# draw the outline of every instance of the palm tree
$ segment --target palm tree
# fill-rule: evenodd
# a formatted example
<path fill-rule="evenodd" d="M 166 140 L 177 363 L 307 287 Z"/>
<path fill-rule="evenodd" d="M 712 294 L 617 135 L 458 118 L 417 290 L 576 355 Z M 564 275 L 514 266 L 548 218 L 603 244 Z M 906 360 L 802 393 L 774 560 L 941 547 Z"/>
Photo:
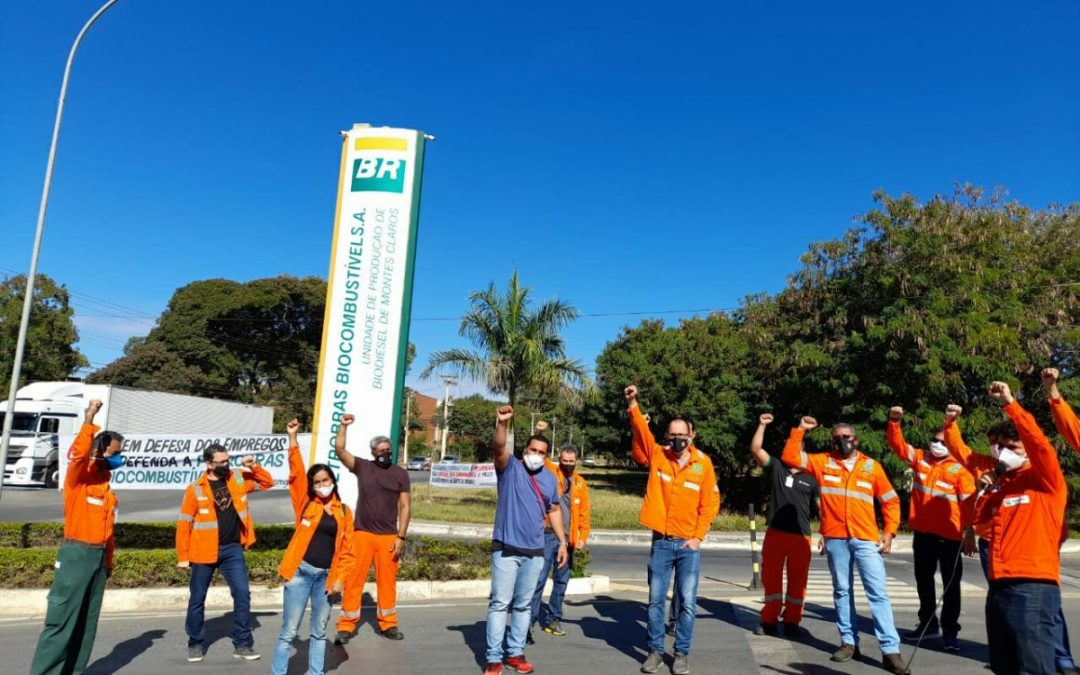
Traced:
<path fill-rule="evenodd" d="M 461 319 L 459 334 L 471 341 L 475 349 L 449 349 L 433 353 L 419 377 L 426 378 L 438 369 L 445 368 L 460 376 L 485 383 L 492 392 L 507 395 L 510 406 L 514 406 L 521 392 L 558 392 L 571 401 L 579 400 L 582 391 L 590 392 L 595 388 L 582 362 L 567 357 L 560 330 L 580 315 L 573 306 L 558 300 L 547 301 L 534 309 L 529 297 L 531 289 L 520 285 L 516 270 L 510 279 L 505 295 L 501 294 L 492 282 L 486 290 L 473 292 L 469 297 L 470 308 Z M 512 427 L 508 443 L 513 447 Z"/>

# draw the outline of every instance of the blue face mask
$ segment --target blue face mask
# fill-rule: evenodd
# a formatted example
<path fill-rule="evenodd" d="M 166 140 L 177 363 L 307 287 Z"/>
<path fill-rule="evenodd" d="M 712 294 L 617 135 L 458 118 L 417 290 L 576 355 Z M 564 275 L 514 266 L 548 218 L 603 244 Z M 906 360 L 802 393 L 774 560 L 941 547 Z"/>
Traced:
<path fill-rule="evenodd" d="M 124 460 L 121 454 L 117 453 L 117 454 L 112 455 L 105 458 L 105 462 L 107 467 L 110 471 L 115 470 L 119 468 L 124 464 Z"/>

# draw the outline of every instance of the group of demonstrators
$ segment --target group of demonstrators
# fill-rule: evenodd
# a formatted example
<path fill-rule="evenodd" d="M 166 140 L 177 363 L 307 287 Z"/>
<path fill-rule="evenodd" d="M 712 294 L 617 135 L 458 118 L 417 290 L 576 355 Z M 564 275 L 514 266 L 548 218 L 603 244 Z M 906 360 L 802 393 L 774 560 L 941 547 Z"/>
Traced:
<path fill-rule="evenodd" d="M 915 580 L 920 600 L 918 623 L 905 640 L 939 639 L 945 652 L 959 651 L 961 556 L 979 554 L 989 587 L 985 610 L 991 669 L 996 674 L 1076 672 L 1061 606 L 1059 546 L 1065 537 L 1066 484 L 1052 443 L 1003 382 L 993 382 L 988 395 L 1002 405 L 1006 420 L 989 429 L 991 456 L 976 454 L 964 443 L 959 427 L 960 407 L 947 406 L 944 424 L 924 451 L 904 441 L 901 407 L 890 408 L 886 434 L 890 449 L 913 470 L 909 524 L 914 533 Z M 834 424 L 828 452 L 807 453 L 803 437 L 819 425 L 813 417 L 803 417 L 777 457 L 763 449 L 765 432 L 774 416 L 764 413 L 751 442 L 751 457 L 768 472 L 771 493 L 762 564 L 765 600 L 755 634 L 799 639 L 812 547 L 811 517 L 815 502 L 820 513 L 821 546 L 831 573 L 840 646 L 830 659 L 841 663 L 860 657 L 854 587 L 856 569 L 868 600 L 885 671 L 908 674 L 887 590 L 883 555 L 889 554 L 900 523 L 900 500 L 879 462 L 863 454 L 853 425 Z M 323 673 L 331 606 L 342 603 L 334 643 L 345 646 L 357 631 L 363 587 L 374 563 L 377 589 L 377 623 L 382 636 L 401 641 L 396 608 L 396 576 L 410 521 L 409 476 L 393 462 L 389 437 L 371 439 L 372 460 L 357 458 L 346 449 L 347 431 L 355 417 L 343 415 L 335 439 L 335 452 L 360 485 L 355 509 L 341 502 L 336 474 L 324 463 L 305 468 L 297 440 L 299 421 L 289 422 L 289 491 L 296 527 L 278 569 L 284 581 L 282 623 L 271 666 L 272 674 L 286 673 L 294 639 L 310 604 L 309 674 Z M 578 450 L 569 444 L 554 452 L 540 429 L 528 438 L 519 460 L 506 440 L 514 409 L 499 407 L 492 444 L 498 491 L 491 549 L 491 590 L 487 613 L 485 675 L 535 670 L 524 654 L 535 625 L 552 636 L 563 637 L 562 608 L 575 552 L 584 549 L 590 536 L 590 508 L 587 481 L 576 471 Z M 689 674 L 701 564 L 700 547 L 720 509 L 714 464 L 695 444 L 694 422 L 683 416 L 669 420 L 663 444 L 655 441 L 633 385 L 624 390 L 630 422 L 633 460 L 649 472 L 638 521 L 653 533 L 647 572 L 649 591 L 644 673 L 656 673 L 665 663 L 665 633 L 674 634 L 673 675 Z M 121 465 L 122 436 L 93 425 L 102 402 L 90 401 L 82 427 L 71 448 L 64 489 L 65 526 L 43 628 L 30 670 L 33 675 L 83 672 L 92 649 L 106 578 L 111 574 L 116 498 L 109 486 L 110 472 Z M 184 491 L 176 531 L 177 564 L 190 573 L 186 628 L 189 663 L 205 657 L 204 605 L 215 569 L 223 576 L 233 597 L 233 656 L 255 661 L 245 552 L 256 540 L 247 495 L 271 488 L 274 479 L 249 455 L 233 470 L 227 448 L 213 444 L 203 452 L 207 472 Z M 1057 390 L 1058 371 L 1047 368 L 1042 374 L 1055 424 L 1068 443 L 1080 452 L 1080 422 Z M 935 574 L 940 572 L 944 589 L 939 619 Z M 668 591 L 673 582 L 670 628 L 666 629 Z M 553 583 L 548 604 L 540 602 L 550 574 Z M 880 507 L 884 528 L 879 527 L 874 504 Z"/>

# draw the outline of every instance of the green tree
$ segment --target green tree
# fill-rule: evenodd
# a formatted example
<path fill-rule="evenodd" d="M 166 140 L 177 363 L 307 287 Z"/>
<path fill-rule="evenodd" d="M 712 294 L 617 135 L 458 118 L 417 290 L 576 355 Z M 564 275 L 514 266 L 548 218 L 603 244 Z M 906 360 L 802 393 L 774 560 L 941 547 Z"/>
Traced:
<path fill-rule="evenodd" d="M 78 340 L 78 333 L 73 320 L 74 311 L 70 306 L 67 288 L 44 275 L 36 275 L 19 386 L 36 381 L 64 380 L 76 370 L 89 365 L 87 359 L 74 345 Z M 25 295 L 26 275 L 18 275 L 0 281 L 0 388 L 6 394 L 10 386 L 14 357 Z"/>
<path fill-rule="evenodd" d="M 582 391 L 591 391 L 593 386 L 584 366 L 578 361 L 567 357 L 561 330 L 578 316 L 578 310 L 561 300 L 550 300 L 534 307 L 530 297 L 530 288 L 521 286 L 515 270 L 503 294 L 491 283 L 486 290 L 474 292 L 469 296 L 470 308 L 461 319 L 459 334 L 471 342 L 474 349 L 447 349 L 433 353 L 420 376 L 426 378 L 442 367 L 460 376 L 485 383 L 493 393 L 506 395 L 511 405 L 515 405 L 520 395 L 526 392 L 542 396 L 577 398 Z M 513 429 L 509 441 L 513 444 Z"/>

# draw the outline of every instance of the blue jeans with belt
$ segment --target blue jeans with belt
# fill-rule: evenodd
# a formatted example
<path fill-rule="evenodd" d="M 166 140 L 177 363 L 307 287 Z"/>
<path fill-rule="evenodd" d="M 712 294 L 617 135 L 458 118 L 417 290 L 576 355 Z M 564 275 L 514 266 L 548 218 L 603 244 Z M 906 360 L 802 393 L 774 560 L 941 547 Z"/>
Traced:
<path fill-rule="evenodd" d="M 858 646 L 857 620 L 854 591 L 854 569 L 858 569 L 873 619 L 875 635 L 883 654 L 899 653 L 899 636 L 895 628 L 892 607 L 888 596 L 885 565 L 875 542 L 851 538 L 825 538 L 825 544 L 834 590 L 834 600 L 841 643 Z"/>
<path fill-rule="evenodd" d="M 675 653 L 689 654 L 692 644 L 697 605 L 696 598 L 701 564 L 700 551 L 686 547 L 687 539 L 671 537 L 654 537 L 652 544 L 648 566 L 649 599 L 648 612 L 648 635 L 650 651 L 663 654 L 665 650 L 665 604 L 669 584 L 674 573 L 677 581 L 674 592 L 679 602 L 679 612 L 676 620 Z"/>
<path fill-rule="evenodd" d="M 190 594 L 185 625 L 188 638 L 188 647 L 205 645 L 204 626 L 205 599 L 215 570 L 220 570 L 230 590 L 233 600 L 233 643 L 236 648 L 253 646 L 250 612 L 250 594 L 248 572 L 242 546 L 238 543 L 219 546 L 217 562 L 212 564 L 191 563 L 191 574 L 189 582 Z"/>

